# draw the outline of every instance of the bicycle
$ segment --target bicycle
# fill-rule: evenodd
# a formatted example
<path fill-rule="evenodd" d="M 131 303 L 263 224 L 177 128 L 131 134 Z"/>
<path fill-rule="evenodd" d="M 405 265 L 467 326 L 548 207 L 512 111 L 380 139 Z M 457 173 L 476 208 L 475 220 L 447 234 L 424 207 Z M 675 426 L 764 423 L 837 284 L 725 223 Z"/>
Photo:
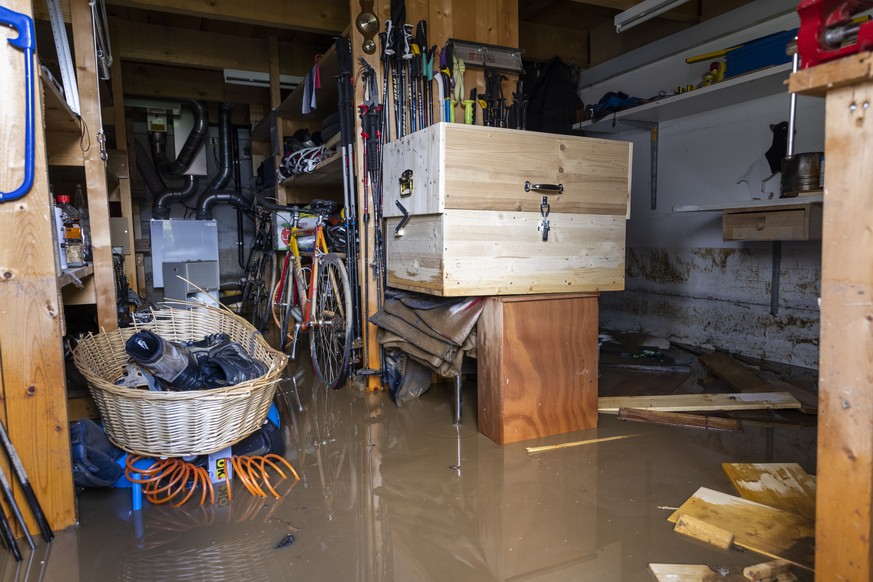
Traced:
<path fill-rule="evenodd" d="M 260 207 L 255 217 L 256 230 L 251 249 L 240 283 L 240 312 L 245 315 L 249 315 L 252 324 L 259 332 L 264 333 L 269 322 L 271 304 L 270 299 L 276 280 L 276 258 L 273 243 L 272 213 Z"/>
<path fill-rule="evenodd" d="M 344 377 L 349 361 L 352 344 L 352 315 L 351 292 L 347 271 L 339 254 L 329 252 L 325 231 L 327 219 L 336 207 L 334 203 L 314 200 L 307 208 L 315 216 L 315 225 L 311 228 L 300 228 L 301 209 L 295 205 L 287 207 L 291 214 L 289 242 L 289 250 L 285 257 L 280 277 L 272 297 L 273 317 L 279 327 L 282 349 L 287 352 L 290 342 L 291 360 L 296 359 L 297 343 L 300 331 L 309 332 L 312 365 L 318 379 L 329 388 L 335 388 Z M 303 235 L 312 235 L 314 240 L 311 263 L 304 267 L 299 241 Z"/>

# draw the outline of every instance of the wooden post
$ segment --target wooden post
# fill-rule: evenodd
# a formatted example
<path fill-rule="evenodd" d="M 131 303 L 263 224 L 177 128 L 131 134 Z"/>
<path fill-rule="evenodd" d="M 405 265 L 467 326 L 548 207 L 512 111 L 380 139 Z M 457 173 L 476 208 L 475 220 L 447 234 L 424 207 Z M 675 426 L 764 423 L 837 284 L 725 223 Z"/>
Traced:
<path fill-rule="evenodd" d="M 109 331 L 117 328 L 115 281 L 111 247 L 106 166 L 101 156 L 99 137 L 102 131 L 102 116 L 100 104 L 91 10 L 88 2 L 76 1 L 70 3 L 73 43 L 76 48 L 75 57 L 82 120 L 86 125 L 84 141 L 91 146 L 84 153 L 85 173 L 92 242 L 98 323 L 102 330 Z"/>
<path fill-rule="evenodd" d="M 66 400 L 64 361 L 61 343 L 63 312 L 57 285 L 58 268 L 53 234 L 52 209 L 48 184 L 46 147 L 44 135 L 43 94 L 39 74 L 34 74 L 35 153 L 33 186 L 23 198 L 0 204 L 0 414 L 52 529 L 63 529 L 76 523 L 75 497 L 73 487 Z M 0 88 L 4 95 L 4 105 L 0 110 L 0 131 L 3 162 L 0 166 L 0 190 L 10 191 L 22 183 L 24 163 L 25 107 L 23 52 L 8 47 L 5 39 L 13 37 L 11 31 L 3 33 L 0 61 Z M 11 0 L 3 5 L 14 11 L 32 16 L 32 3 L 25 0 Z M 16 488 L 16 499 L 28 521 L 30 530 L 35 536 L 37 531 L 20 489 Z M 1 467 L 8 477 L 12 475 L 4 455 Z M 38 71 L 38 59 L 34 57 L 34 72 Z"/>
<path fill-rule="evenodd" d="M 873 170 L 866 152 L 873 139 L 873 53 L 867 52 L 792 74 L 789 90 L 821 95 L 826 92 L 826 161 L 822 245 L 822 266 L 816 538 L 816 577 L 825 580 L 870 580 L 873 576 L 871 504 L 873 500 L 873 397 L 870 378 L 873 374 L 873 234 L 873 198 L 870 194 Z"/>
<path fill-rule="evenodd" d="M 127 240 L 130 253 L 124 260 L 124 269 L 129 285 L 134 292 L 139 292 L 139 287 L 137 275 L 134 231 L 133 224 L 133 208 L 130 183 L 131 157 L 128 153 L 134 150 L 128 143 L 128 136 L 124 103 L 123 82 L 121 59 L 117 56 L 113 61 L 111 67 L 111 83 L 114 106 L 115 149 L 123 151 L 116 154 L 123 158 L 127 172 L 122 176 L 117 176 L 120 182 L 118 187 L 123 218 L 127 221 L 128 235 Z M 117 27 L 111 26 L 110 38 L 118 38 Z"/>
<path fill-rule="evenodd" d="M 274 158 L 274 168 L 278 168 L 283 158 L 284 150 L 284 133 L 283 122 L 275 112 L 281 103 L 280 72 L 278 41 L 277 36 L 268 36 L 270 91 L 270 102 L 272 119 L 275 124 L 275 134 L 271 130 L 271 142 L 274 134 L 276 139 L 272 144 L 272 154 Z M 276 189 L 276 196 L 279 204 L 287 204 L 287 195 L 285 187 L 277 184 Z"/>

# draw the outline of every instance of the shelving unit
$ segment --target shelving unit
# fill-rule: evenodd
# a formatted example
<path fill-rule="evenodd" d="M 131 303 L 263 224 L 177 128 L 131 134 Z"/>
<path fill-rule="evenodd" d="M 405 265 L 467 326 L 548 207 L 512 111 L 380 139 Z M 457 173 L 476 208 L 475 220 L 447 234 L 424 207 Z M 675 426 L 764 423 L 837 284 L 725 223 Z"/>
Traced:
<path fill-rule="evenodd" d="M 589 133 L 613 133 L 629 129 L 640 123 L 661 123 L 679 118 L 749 101 L 787 91 L 785 84 L 792 68 L 789 63 L 755 71 L 686 93 L 670 96 L 611 114 L 597 121 L 587 120 L 573 125 L 574 129 Z"/>
<path fill-rule="evenodd" d="M 286 119 L 302 122 L 311 120 L 320 121 L 329 113 L 336 111 L 337 107 L 338 93 L 335 78 L 339 71 L 339 65 L 335 52 L 335 47 L 331 46 L 322 56 L 319 62 L 321 85 L 321 89 L 317 90 L 317 108 L 306 115 L 302 113 L 304 87 L 303 83 L 294 88 L 276 109 L 262 119 L 252 130 L 251 139 L 255 141 L 271 141 L 271 128 L 275 123 L 279 123 Z"/>

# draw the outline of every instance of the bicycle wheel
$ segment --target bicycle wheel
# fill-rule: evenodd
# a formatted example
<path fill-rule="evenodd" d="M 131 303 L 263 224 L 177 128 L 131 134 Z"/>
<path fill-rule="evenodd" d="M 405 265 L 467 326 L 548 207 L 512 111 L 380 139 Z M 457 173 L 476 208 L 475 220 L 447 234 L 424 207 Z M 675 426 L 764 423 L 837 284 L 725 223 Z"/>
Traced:
<path fill-rule="evenodd" d="M 351 346 L 352 325 L 351 318 L 351 297 L 347 273 L 345 267 L 339 257 L 333 254 L 327 254 L 319 257 L 318 272 L 314 299 L 315 303 L 315 317 L 310 335 L 311 356 L 314 370 L 318 378 L 329 388 L 335 388 L 343 377 L 348 363 Z"/>
<path fill-rule="evenodd" d="M 275 285 L 276 272 L 275 265 L 275 254 L 268 250 L 256 250 L 258 254 L 251 263 L 252 267 L 246 274 L 246 282 L 244 288 L 242 310 L 244 314 L 248 314 L 251 322 L 254 327 L 263 333 L 269 323 L 270 309 L 272 291 Z"/>

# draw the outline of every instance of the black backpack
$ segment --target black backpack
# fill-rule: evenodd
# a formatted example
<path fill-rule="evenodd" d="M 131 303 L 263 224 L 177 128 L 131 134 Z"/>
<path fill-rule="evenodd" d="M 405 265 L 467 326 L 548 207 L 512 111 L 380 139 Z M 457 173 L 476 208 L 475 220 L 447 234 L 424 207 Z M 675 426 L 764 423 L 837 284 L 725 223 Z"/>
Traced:
<path fill-rule="evenodd" d="M 578 95 L 575 78 L 570 69 L 559 57 L 555 56 L 545 65 L 530 90 L 527 111 L 527 130 L 563 134 L 573 134 L 572 126 L 576 120 L 576 111 L 582 107 L 582 103 Z"/>

